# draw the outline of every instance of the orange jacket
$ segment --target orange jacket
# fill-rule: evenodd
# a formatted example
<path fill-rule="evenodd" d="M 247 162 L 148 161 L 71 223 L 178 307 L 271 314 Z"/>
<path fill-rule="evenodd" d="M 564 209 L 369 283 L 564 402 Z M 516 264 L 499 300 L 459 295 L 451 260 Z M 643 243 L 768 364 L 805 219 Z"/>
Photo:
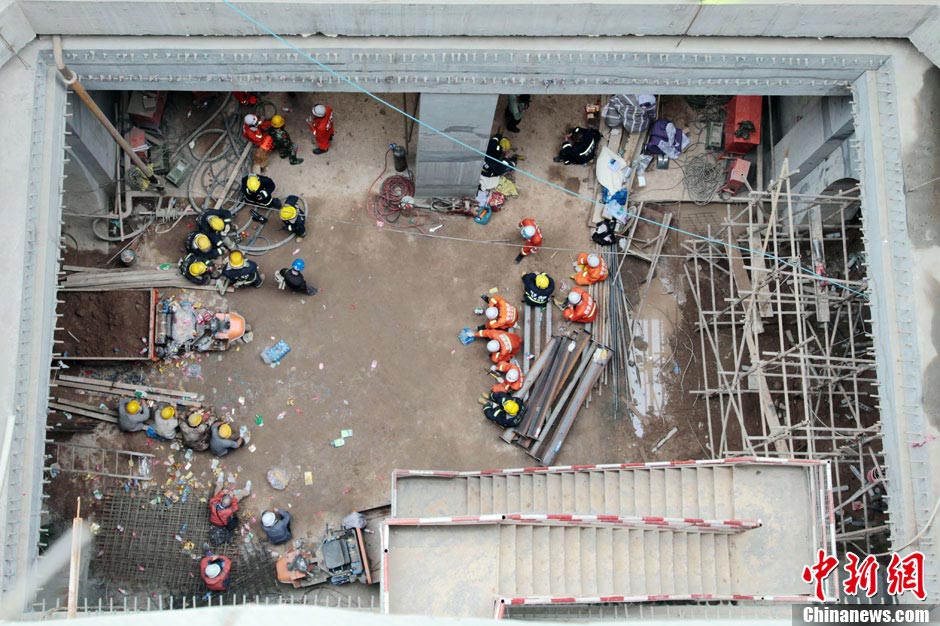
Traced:
<path fill-rule="evenodd" d="M 260 123 L 257 127 L 253 127 L 247 124 L 243 124 L 243 135 L 253 144 L 261 149 L 270 151 L 273 147 L 273 138 L 264 131 L 270 126 L 270 121 L 267 120 Z"/>
<path fill-rule="evenodd" d="M 535 233 L 531 238 L 527 239 L 525 244 L 523 245 L 522 252 L 523 255 L 528 255 L 536 252 L 543 242 L 542 234 L 538 225 L 533 218 L 525 218 L 517 225 L 520 229 L 526 226 L 531 226 L 535 228 Z"/>
<path fill-rule="evenodd" d="M 608 276 L 608 269 L 604 260 L 600 257 L 600 265 L 594 269 L 588 265 L 588 253 L 580 253 L 577 259 L 577 264 L 580 268 L 578 272 L 574 277 L 575 282 L 579 285 L 586 286 L 605 280 Z"/>
<path fill-rule="evenodd" d="M 232 564 L 231 560 L 225 556 L 206 556 L 200 562 L 200 574 L 209 591 L 223 592 L 227 589 L 229 582 L 229 575 L 231 570 Z M 220 565 L 221 571 L 219 575 L 214 578 L 208 578 L 205 572 L 206 566 L 213 561 Z"/>
<path fill-rule="evenodd" d="M 210 515 L 209 520 L 212 525 L 223 527 L 227 526 L 232 516 L 239 511 L 238 499 L 233 496 L 231 505 L 226 508 L 221 506 L 221 500 L 227 493 L 224 489 L 213 497 L 209 502 Z"/>
<path fill-rule="evenodd" d="M 308 125 L 316 141 L 318 147 L 322 150 L 329 150 L 331 140 L 334 134 L 333 111 L 331 107 L 325 106 L 326 114 L 320 118 L 312 118 Z"/>
<path fill-rule="evenodd" d="M 524 382 L 524 378 L 521 369 L 516 365 L 507 361 L 504 361 L 497 364 L 495 371 L 503 375 L 504 382 L 495 384 L 492 388 L 492 393 L 504 392 L 509 393 L 520 390 Z M 506 379 L 506 375 L 510 370 L 515 370 L 518 375 L 518 379 L 514 382 L 510 382 Z"/>
<path fill-rule="evenodd" d="M 486 326 L 490 329 L 508 329 L 515 325 L 518 319 L 518 312 L 517 308 L 511 305 L 502 297 L 497 295 L 489 298 L 488 306 L 497 308 L 499 313 L 497 318 L 493 320 L 487 320 Z"/>
<path fill-rule="evenodd" d="M 500 344 L 500 351 L 491 354 L 491 359 L 494 363 L 498 363 L 509 360 L 518 350 L 522 344 L 522 338 L 517 334 L 500 330 L 487 330 L 477 331 L 474 336 L 480 338 L 484 338 L 490 340 L 497 340 Z"/>
<path fill-rule="evenodd" d="M 597 307 L 594 299 L 587 291 L 575 286 L 571 291 L 580 293 L 582 297 L 581 302 L 576 305 L 569 305 L 563 312 L 565 319 L 574 322 L 588 323 L 594 321 L 597 315 Z"/>

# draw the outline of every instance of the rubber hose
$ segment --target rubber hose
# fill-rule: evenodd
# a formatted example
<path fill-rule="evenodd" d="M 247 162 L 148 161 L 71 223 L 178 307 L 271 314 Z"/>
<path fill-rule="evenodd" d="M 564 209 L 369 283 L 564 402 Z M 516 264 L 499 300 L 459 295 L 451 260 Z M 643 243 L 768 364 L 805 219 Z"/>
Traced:
<path fill-rule="evenodd" d="M 109 235 L 101 235 L 98 231 L 97 225 L 102 221 L 111 222 L 111 218 L 100 218 L 92 222 L 92 229 L 95 236 L 104 241 L 113 242 L 120 242 L 140 235 L 156 221 L 156 215 L 150 217 L 149 221 L 142 227 L 130 233 L 125 233 L 124 237 L 113 237 Z"/>
<path fill-rule="evenodd" d="M 228 93 L 214 113 L 208 118 L 198 127 L 183 141 L 180 144 L 172 154 L 171 153 L 170 161 L 186 146 L 187 146 L 192 142 L 194 137 L 207 126 L 224 110 L 231 99 L 231 93 Z"/>

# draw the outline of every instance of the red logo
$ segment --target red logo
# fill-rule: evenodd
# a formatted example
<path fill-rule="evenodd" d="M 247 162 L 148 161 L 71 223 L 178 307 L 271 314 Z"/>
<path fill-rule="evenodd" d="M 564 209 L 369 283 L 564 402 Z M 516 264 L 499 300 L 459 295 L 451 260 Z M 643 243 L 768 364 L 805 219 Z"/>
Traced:
<path fill-rule="evenodd" d="M 893 596 L 898 596 L 909 590 L 920 600 L 925 600 L 926 596 L 924 584 L 924 555 L 918 550 L 904 557 L 900 557 L 897 553 L 893 553 L 890 561 L 885 570 L 887 582 L 887 593 Z M 862 590 L 868 598 L 875 596 L 878 590 L 878 570 L 880 566 L 874 555 L 868 555 L 863 559 L 853 552 L 846 552 L 846 564 L 842 567 L 847 574 L 846 579 L 842 582 L 844 594 L 856 597 Z M 818 549 L 815 564 L 803 567 L 802 580 L 807 583 L 814 583 L 814 597 L 821 602 L 826 600 L 822 584 L 838 567 L 838 559 L 834 556 L 829 555 L 822 549 Z"/>

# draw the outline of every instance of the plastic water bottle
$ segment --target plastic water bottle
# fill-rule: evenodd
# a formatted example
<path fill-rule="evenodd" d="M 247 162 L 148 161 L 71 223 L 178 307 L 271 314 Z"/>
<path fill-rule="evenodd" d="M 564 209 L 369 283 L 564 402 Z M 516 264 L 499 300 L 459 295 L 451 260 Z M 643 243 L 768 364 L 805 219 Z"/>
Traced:
<path fill-rule="evenodd" d="M 284 356 L 290 352 L 290 346 L 285 341 L 280 340 L 273 346 L 264 350 L 261 355 L 263 361 L 268 364 L 279 362 Z"/>

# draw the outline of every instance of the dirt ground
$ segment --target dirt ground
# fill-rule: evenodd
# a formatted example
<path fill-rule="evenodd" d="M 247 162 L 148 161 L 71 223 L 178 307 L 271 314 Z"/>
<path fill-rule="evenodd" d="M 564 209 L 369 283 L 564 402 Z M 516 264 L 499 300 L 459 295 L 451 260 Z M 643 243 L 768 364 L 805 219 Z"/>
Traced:
<path fill-rule="evenodd" d="M 62 342 L 59 350 L 71 357 L 132 358 L 141 358 L 140 351 L 148 346 L 143 340 L 148 339 L 151 303 L 149 291 L 132 292 L 61 292 L 58 298 L 64 302 L 59 311 L 63 316 L 59 324 L 63 330 L 56 333 L 56 339 Z"/>
<path fill-rule="evenodd" d="M 536 181 L 517 176 L 520 193 L 484 227 L 468 219 L 418 215 L 419 230 L 403 219 L 395 225 L 377 223 L 365 210 L 369 183 L 380 173 L 389 142 L 404 143 L 402 119 L 360 94 L 327 94 L 321 100 L 333 107 L 337 132 L 331 151 L 315 157 L 303 118 L 319 96 L 268 95 L 280 108 L 290 106 L 286 124 L 306 161 L 293 167 L 273 154 L 267 174 L 277 182 L 277 195 L 301 194 L 311 206 L 307 237 L 255 258 L 268 277 L 263 287 L 227 294 L 227 303 L 253 326 L 254 342 L 239 349 L 200 357 L 201 378 L 186 378 L 182 362 L 154 367 L 150 384 L 201 392 L 220 411 L 251 427 L 253 452 L 241 448 L 223 459 L 223 467 L 254 483 L 250 513 L 269 506 L 290 507 L 295 516 L 295 536 L 318 534 L 327 520 L 337 520 L 350 511 L 388 503 L 392 469 L 476 469 L 532 466 L 535 462 L 521 449 L 498 440 L 500 429 L 483 418 L 477 399 L 493 382 L 486 374 L 489 363 L 481 342 L 462 347 L 457 337 L 460 328 L 479 324 L 472 310 L 481 303 L 478 295 L 494 287 L 512 301 L 521 299 L 521 273 L 544 270 L 568 286 L 576 253 L 593 247 L 586 224 L 588 204 Z M 701 404 L 687 393 L 700 366 L 686 347 L 687 339 L 671 339 L 677 328 L 689 334 L 676 299 L 685 286 L 680 264 L 669 261 L 653 287 L 655 305 L 647 308 L 648 317 L 664 319 L 664 342 L 672 346 L 681 375 L 673 375 L 673 362 L 663 363 L 666 404 L 639 439 L 629 421 L 610 418 L 610 391 L 602 389 L 579 415 L 556 464 L 605 463 L 700 458 L 707 438 Z M 526 158 L 520 166 L 554 183 L 590 197 L 593 193 L 589 168 L 552 163 L 565 127 L 583 122 L 583 106 L 596 98 L 536 96 L 512 143 Z M 142 268 L 176 261 L 191 224 L 185 221 L 166 234 L 149 238 L 138 251 Z M 306 261 L 305 277 L 321 290 L 314 298 L 278 291 L 272 274 L 298 257 Z M 519 240 L 517 222 L 526 216 L 538 219 L 548 248 L 514 266 Z M 124 435 L 107 426 L 106 446 L 148 450 L 165 458 L 172 450 L 139 434 Z M 263 363 L 259 352 L 283 338 L 292 350 L 274 369 Z M 264 474 L 275 465 L 289 471 L 292 482 L 285 492 L 275 491 L 265 483 Z M 625 263 L 625 285 L 636 294 L 647 271 L 645 262 Z M 675 425 L 680 433 L 654 454 L 649 450 Z M 329 445 L 345 428 L 354 431 L 341 448 Z M 209 458 L 198 454 L 193 471 L 208 472 Z M 183 292 L 200 301 L 210 301 L 211 292 Z M 304 485 L 304 472 L 313 472 L 313 485 Z M 502 121 L 502 103 L 496 114 L 496 127 Z M 432 234 L 426 231 L 440 222 L 444 226 Z"/>

